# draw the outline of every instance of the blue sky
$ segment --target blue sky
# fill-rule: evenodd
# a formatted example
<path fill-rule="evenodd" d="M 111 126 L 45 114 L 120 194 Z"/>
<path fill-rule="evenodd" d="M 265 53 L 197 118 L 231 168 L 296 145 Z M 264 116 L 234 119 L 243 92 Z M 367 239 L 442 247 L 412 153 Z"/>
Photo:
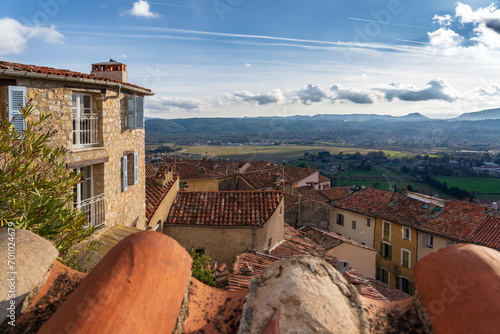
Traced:
<path fill-rule="evenodd" d="M 416 112 L 435 118 L 453 117 L 465 112 L 500 107 L 500 3 L 489 1 L 372 0 L 358 1 L 323 0 L 167 0 L 145 1 L 8 0 L 3 2 L 0 17 L 0 59 L 9 61 L 89 72 L 91 63 L 115 59 L 128 65 L 130 82 L 152 89 L 157 94 L 146 102 L 146 116 L 161 118 L 271 116 L 364 113 L 400 115 Z"/>

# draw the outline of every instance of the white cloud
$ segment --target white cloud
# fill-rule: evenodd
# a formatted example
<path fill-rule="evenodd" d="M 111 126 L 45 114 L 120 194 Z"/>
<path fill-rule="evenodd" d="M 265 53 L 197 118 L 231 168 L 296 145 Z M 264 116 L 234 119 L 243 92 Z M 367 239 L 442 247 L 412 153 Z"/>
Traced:
<path fill-rule="evenodd" d="M 243 101 L 249 103 L 258 103 L 258 105 L 275 104 L 283 104 L 285 100 L 282 91 L 279 89 L 274 89 L 267 93 L 262 93 L 256 94 L 246 91 L 239 91 L 232 94 L 225 96 L 230 100 Z"/>
<path fill-rule="evenodd" d="M 155 13 L 150 10 L 150 6 L 148 2 L 144 0 L 139 0 L 138 2 L 134 2 L 133 4 L 133 8 L 122 13 L 122 15 L 124 14 L 128 14 L 133 16 L 149 18 L 157 18 L 161 16 L 157 13 Z"/>
<path fill-rule="evenodd" d="M 458 47 L 463 42 L 464 38 L 452 30 L 447 28 L 442 27 L 437 30 L 433 32 L 428 33 L 429 40 L 431 45 L 436 46 L 440 46 L 449 48 L 450 47 Z"/>
<path fill-rule="evenodd" d="M 440 78 L 436 78 L 428 82 L 429 83 L 423 88 L 417 88 L 411 85 L 407 85 L 402 83 L 392 83 L 388 85 L 374 86 L 373 89 L 384 93 L 384 96 L 387 101 L 392 101 L 396 99 L 403 101 L 408 101 L 415 102 L 419 101 L 440 100 L 451 102 L 457 100 L 461 94 L 451 87 L 446 80 Z"/>
<path fill-rule="evenodd" d="M 252 67 L 252 64 L 250 63 L 245 63 L 244 66 L 247 67 Z"/>
<path fill-rule="evenodd" d="M 28 41 L 31 39 L 37 38 L 45 40 L 45 42 L 53 44 L 56 43 L 63 43 L 64 37 L 62 34 L 57 31 L 53 25 L 49 28 L 36 26 L 32 27 L 25 26 L 13 19 L 7 17 L 0 19 L 0 31 L 2 32 L 0 35 L 0 54 L 19 54 L 25 51 L 28 45 Z"/>
<path fill-rule="evenodd" d="M 441 26 L 446 27 L 450 25 L 452 20 L 451 16 L 449 14 L 443 15 L 445 16 L 436 15 L 433 17 L 433 21 L 437 23 Z"/>
<path fill-rule="evenodd" d="M 200 111 L 205 108 L 210 107 L 209 103 L 199 99 L 191 98 L 181 98 L 159 97 L 155 96 L 147 99 L 147 107 L 150 111 L 154 112 L 158 112 L 179 111 L 179 110 L 196 112 L 194 111 Z"/>
<path fill-rule="evenodd" d="M 314 103 L 318 103 L 328 98 L 327 94 L 323 90 L 319 85 L 315 84 L 309 84 L 309 85 L 298 90 L 294 99 L 294 102 L 300 101 L 302 104 L 309 105 Z"/>
<path fill-rule="evenodd" d="M 329 89 L 333 92 L 334 96 L 331 98 L 332 102 L 351 102 L 359 104 L 371 104 L 376 102 L 377 98 L 372 92 L 355 88 L 350 87 L 348 88 L 344 88 L 340 85 L 334 85 Z"/>
<path fill-rule="evenodd" d="M 473 10 L 469 5 L 458 2 L 456 9 L 456 16 L 462 24 L 470 23 L 475 26 L 474 31 L 477 35 L 471 38 L 471 40 L 489 48 L 500 48 L 500 10 L 493 4 L 486 7 Z"/>

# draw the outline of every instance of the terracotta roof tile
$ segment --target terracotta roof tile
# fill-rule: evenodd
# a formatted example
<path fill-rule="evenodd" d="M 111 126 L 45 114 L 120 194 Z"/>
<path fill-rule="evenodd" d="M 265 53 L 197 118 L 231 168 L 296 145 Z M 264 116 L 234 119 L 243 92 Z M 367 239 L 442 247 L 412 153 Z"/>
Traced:
<path fill-rule="evenodd" d="M 146 194 L 146 213 L 147 225 L 149 225 L 150 220 L 154 215 L 159 206 L 165 197 L 172 188 L 173 185 L 179 176 L 175 175 L 174 176 L 173 180 L 169 182 L 163 186 L 156 184 L 153 177 L 146 178 L 146 188 L 145 186 Z"/>
<path fill-rule="evenodd" d="M 180 192 L 170 211 L 166 224 L 195 225 L 224 226 L 261 226 L 265 224 L 278 207 L 283 197 L 282 191 L 234 191 L 204 192 L 190 191 L 188 192 Z"/>
<path fill-rule="evenodd" d="M 377 217 L 396 223 L 413 228 L 417 228 L 428 220 L 427 211 L 427 206 L 428 204 L 419 200 L 408 197 L 405 198 L 400 198 L 396 203 L 390 202 L 378 208 L 376 212 Z"/>
<path fill-rule="evenodd" d="M 350 244 L 362 248 L 374 251 L 377 251 L 372 248 L 355 241 L 331 232 L 324 231 L 310 226 L 305 226 L 299 229 L 307 238 L 318 244 L 327 250 L 327 251 L 343 243 Z"/>
<path fill-rule="evenodd" d="M 338 208 L 347 210 L 369 216 L 374 216 L 379 208 L 386 205 L 391 201 L 393 194 L 392 192 L 379 190 L 372 188 L 366 188 L 366 189 L 354 192 L 348 197 L 342 200 L 332 203 L 333 206 Z"/>
<path fill-rule="evenodd" d="M 204 179 L 221 178 L 226 175 L 205 168 L 201 166 L 197 166 L 193 164 L 185 162 L 176 162 L 176 168 L 173 172 L 179 174 L 181 181 L 185 181 L 199 179 Z M 173 166 L 173 164 L 165 161 L 148 164 L 146 166 L 146 177 L 155 176 L 159 169 L 165 166 Z"/>
<path fill-rule="evenodd" d="M 314 169 L 297 167 L 289 166 L 285 166 L 285 179 L 292 182 L 298 182 L 319 171 L 318 169 Z"/>
<path fill-rule="evenodd" d="M 465 242 L 468 242 L 473 232 L 479 227 L 481 223 L 488 215 L 484 212 L 484 208 L 476 204 L 468 203 L 456 200 L 451 200 L 436 217 L 427 219 L 420 227 L 421 230 L 440 235 Z"/>
<path fill-rule="evenodd" d="M 241 176 L 255 189 L 274 188 L 279 185 L 282 178 L 281 172 L 277 169 L 270 169 L 266 170 L 260 170 L 242 173 Z"/>
<path fill-rule="evenodd" d="M 310 199 L 318 202 L 325 203 L 329 202 L 329 200 L 327 197 L 323 196 L 321 192 L 313 187 L 314 186 L 306 186 L 302 187 L 294 188 L 293 192 L 296 194 L 301 194 L 304 199 Z"/>
<path fill-rule="evenodd" d="M 297 195 L 293 195 L 287 194 L 285 192 L 284 196 L 285 200 L 284 204 L 285 208 L 283 209 L 288 210 L 292 208 L 296 205 L 298 204 L 299 197 Z"/>
<path fill-rule="evenodd" d="M 485 246 L 496 249 L 500 249 L 500 217 L 488 216 L 483 221 L 477 229 L 473 233 L 470 239 L 469 238 L 470 242 Z"/>
<path fill-rule="evenodd" d="M 72 77 L 88 79 L 106 82 L 110 82 L 119 83 L 128 86 L 136 88 L 149 92 L 152 90 L 146 88 L 135 85 L 130 83 L 117 80 L 109 78 L 101 77 L 89 74 L 78 72 L 62 69 L 58 69 L 47 67 L 32 65 L 8 62 L 4 61 L 0 61 L 0 69 L 23 72 L 37 73 L 60 76 L 63 77 Z"/>
<path fill-rule="evenodd" d="M 340 200 L 346 198 L 350 196 L 350 187 L 333 187 L 335 188 L 331 188 L 320 190 L 319 192 L 324 196 L 331 201 L 335 201 Z"/>
<path fill-rule="evenodd" d="M 243 253 L 237 257 L 233 266 L 234 272 L 228 274 L 229 289 L 235 291 L 248 288 L 254 275 L 261 275 L 266 268 L 276 261 L 289 257 L 297 255 L 308 255 L 321 258 L 333 266 L 336 265 L 337 259 L 330 255 L 326 254 L 326 250 L 321 246 L 312 241 L 305 238 L 303 233 L 294 229 L 289 225 L 285 223 L 284 235 L 285 241 L 268 254 L 249 252 Z M 351 268 L 349 273 L 358 280 L 361 286 L 361 295 L 371 299 L 386 301 L 394 301 L 409 298 L 411 297 L 381 282 L 365 278 L 358 272 Z M 244 275 L 240 269 L 247 264 L 253 270 L 253 274 L 248 275 Z"/>

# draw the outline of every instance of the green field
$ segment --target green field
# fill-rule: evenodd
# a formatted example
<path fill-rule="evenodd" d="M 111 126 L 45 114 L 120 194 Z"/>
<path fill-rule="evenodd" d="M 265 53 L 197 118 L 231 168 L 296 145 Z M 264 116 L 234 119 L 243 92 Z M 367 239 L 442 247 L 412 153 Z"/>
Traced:
<path fill-rule="evenodd" d="M 446 182 L 448 187 L 456 187 L 467 190 L 471 192 L 475 191 L 476 193 L 489 194 L 500 194 L 500 178 L 491 178 L 469 177 L 435 177 L 442 182 Z"/>
<path fill-rule="evenodd" d="M 265 146 L 221 146 L 217 145 L 211 146 L 207 145 L 190 147 L 184 151 L 184 153 L 195 154 L 204 154 L 211 158 L 234 158 L 242 160 L 261 160 L 278 163 L 284 160 L 292 160 L 303 156 L 305 152 L 314 153 L 312 152 L 328 151 L 333 155 L 341 152 L 346 153 L 354 153 L 359 152 L 362 154 L 372 151 L 377 151 L 370 149 L 353 148 L 345 147 L 319 146 L 313 145 L 309 146 L 293 145 Z"/>

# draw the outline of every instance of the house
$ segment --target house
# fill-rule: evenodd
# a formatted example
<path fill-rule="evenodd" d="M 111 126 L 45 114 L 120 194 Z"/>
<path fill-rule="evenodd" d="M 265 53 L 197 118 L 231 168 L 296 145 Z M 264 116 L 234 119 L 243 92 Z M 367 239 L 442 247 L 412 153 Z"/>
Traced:
<path fill-rule="evenodd" d="M 162 231 L 164 223 L 177 196 L 179 189 L 179 176 L 173 173 L 173 166 L 164 166 L 159 168 L 155 176 L 147 177 L 146 180 L 146 222 L 148 229 L 156 231 Z"/>
<path fill-rule="evenodd" d="M 298 255 L 308 255 L 320 258 L 327 262 L 338 270 L 340 265 L 346 264 L 328 253 L 325 248 L 308 238 L 306 234 L 296 230 L 287 224 L 285 224 L 284 231 L 284 238 L 283 242 L 273 249 L 266 253 L 254 252 L 250 251 L 241 254 L 236 257 L 231 271 L 228 275 L 228 282 L 230 291 L 236 291 L 248 288 L 253 277 L 262 274 L 266 268 L 276 261 Z M 354 268 L 340 268 L 345 278 L 351 283 L 357 285 L 361 295 L 369 299 L 384 301 L 396 301 L 408 299 L 410 296 L 387 285 L 370 278 L 365 277 Z"/>
<path fill-rule="evenodd" d="M 15 126 L 19 131 L 23 131 L 24 123 L 19 114 L 19 107 L 30 100 L 36 111 L 52 114 L 47 124 L 56 132 L 53 137 L 54 143 L 68 149 L 67 168 L 82 174 L 82 181 L 75 189 L 75 208 L 87 212 L 91 226 L 111 226 L 117 224 L 133 226 L 143 230 L 146 226 L 145 207 L 145 184 L 144 163 L 145 159 L 144 104 L 145 96 L 153 95 L 151 90 L 129 83 L 126 65 L 118 62 L 100 63 L 92 64 L 92 70 L 90 74 L 39 66 L 0 61 L 0 116 L 4 119 L 14 119 Z"/>
<path fill-rule="evenodd" d="M 196 248 L 209 256 L 217 262 L 232 263 L 235 256 L 249 250 L 255 250 L 261 252 L 268 251 L 283 241 L 284 209 L 284 203 L 282 191 L 228 191 L 214 192 L 180 191 L 171 209 L 163 228 L 163 232 L 176 240 L 187 249 Z"/>
<path fill-rule="evenodd" d="M 376 212 L 375 237 L 374 247 L 377 251 L 377 270 L 376 275 L 377 279 L 402 291 L 413 296 L 415 287 L 412 270 L 417 261 L 418 247 L 418 228 L 427 221 L 428 217 L 432 216 L 435 211 L 428 209 L 431 204 L 409 197 L 406 187 L 401 194 L 397 193 L 392 193 L 392 200 L 388 203 L 379 207 Z"/>
<path fill-rule="evenodd" d="M 331 216 L 329 230 L 343 236 L 361 243 L 374 249 L 375 235 L 376 213 L 379 208 L 389 203 L 392 199 L 392 193 L 387 191 L 378 190 L 373 188 L 366 188 L 352 193 L 349 197 L 332 203 L 333 210 L 331 212 Z"/>
<path fill-rule="evenodd" d="M 325 253 L 347 262 L 365 277 L 374 279 L 375 277 L 377 251 L 374 249 L 362 244 L 331 232 L 324 231 L 310 226 L 305 226 L 298 229 L 307 238 L 322 246 L 327 251 Z"/>
<path fill-rule="evenodd" d="M 177 162 L 173 163 L 163 162 L 158 162 L 146 165 L 146 173 L 148 176 L 152 176 L 156 174 L 158 168 L 170 165 L 174 169 L 174 173 L 178 174 L 180 178 L 180 189 L 192 191 L 219 191 L 219 183 L 218 179 L 224 177 L 224 175 L 201 166 L 197 166 L 187 162 Z"/>

